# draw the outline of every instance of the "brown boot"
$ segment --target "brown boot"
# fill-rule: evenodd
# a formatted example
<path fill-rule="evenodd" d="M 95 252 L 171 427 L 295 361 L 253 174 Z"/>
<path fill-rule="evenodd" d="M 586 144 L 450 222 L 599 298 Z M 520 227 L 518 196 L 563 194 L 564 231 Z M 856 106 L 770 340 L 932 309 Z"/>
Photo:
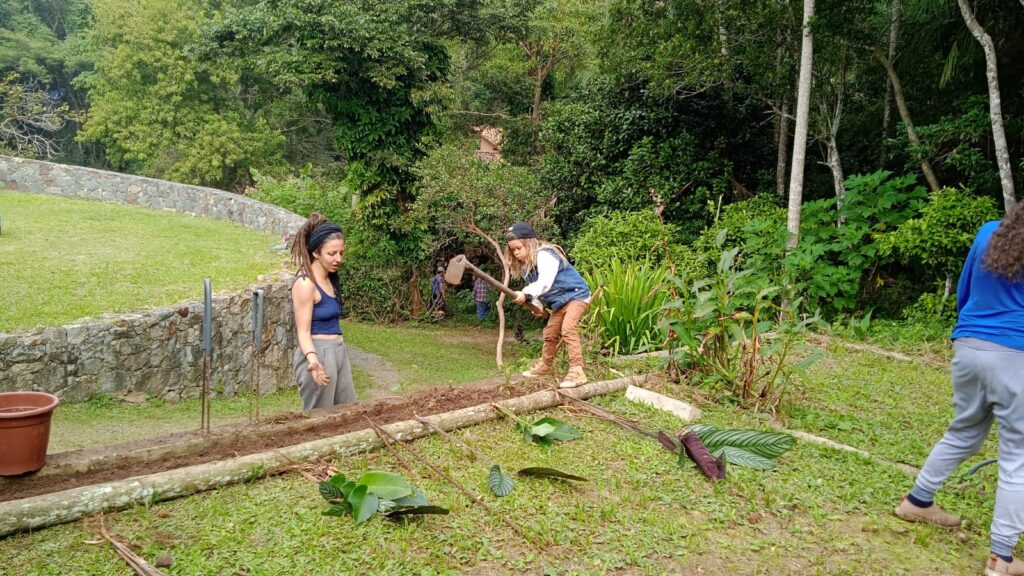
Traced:
<path fill-rule="evenodd" d="M 586 383 L 588 380 L 582 366 L 571 366 L 564 379 L 559 385 L 562 388 L 570 388 L 579 386 Z"/>
<path fill-rule="evenodd" d="M 1008 563 L 994 554 L 990 554 L 984 572 L 985 576 L 1024 576 L 1024 561 L 1018 558 L 1014 558 Z"/>
<path fill-rule="evenodd" d="M 544 363 L 543 359 L 537 359 L 529 369 L 521 373 L 523 377 L 528 378 L 550 375 L 552 372 L 552 367 Z"/>
<path fill-rule="evenodd" d="M 911 522 L 917 522 L 930 523 L 944 528 L 951 529 L 959 528 L 962 522 L 960 518 L 947 513 L 940 508 L 936 503 L 926 508 L 921 508 L 911 503 L 904 497 L 895 509 L 895 515 L 904 520 Z"/>

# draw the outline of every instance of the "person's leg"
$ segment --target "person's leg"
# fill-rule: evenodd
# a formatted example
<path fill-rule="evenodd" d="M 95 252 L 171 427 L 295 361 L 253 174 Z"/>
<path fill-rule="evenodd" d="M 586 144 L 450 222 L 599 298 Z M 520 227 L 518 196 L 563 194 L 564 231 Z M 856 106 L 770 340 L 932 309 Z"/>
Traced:
<path fill-rule="evenodd" d="M 347 347 L 343 342 L 332 349 L 333 354 L 337 368 L 337 371 L 333 374 L 333 378 L 337 383 L 333 400 L 335 405 L 356 402 L 356 397 Z"/>
<path fill-rule="evenodd" d="M 561 335 L 566 345 L 570 369 L 561 385 L 565 387 L 577 386 L 586 383 L 587 379 L 584 369 L 584 362 L 581 339 L 578 330 L 578 324 L 588 307 L 586 302 L 579 300 L 572 300 L 561 309 L 565 314 L 561 328 Z"/>
<path fill-rule="evenodd" d="M 955 345 L 955 354 L 951 367 L 954 396 L 953 400 L 955 415 L 943 437 L 932 450 L 916 480 L 912 495 L 923 501 L 930 502 L 947 477 L 964 461 L 978 452 L 988 436 L 994 416 L 991 410 L 984 380 L 983 353 L 961 339 Z"/>
<path fill-rule="evenodd" d="M 488 309 L 487 302 L 476 301 L 476 316 L 478 321 L 481 322 L 485 319 Z"/>
<path fill-rule="evenodd" d="M 986 352 L 989 388 L 998 428 L 999 447 L 998 451 L 999 475 L 993 518 L 991 525 L 991 552 L 1005 559 L 1011 558 L 1020 535 L 1024 528 L 1024 377 L 1024 352 L 1002 348 L 995 351 Z M 1024 568 L 1018 561 L 1016 569 L 1002 572 L 1008 574 L 1024 574 Z"/>
<path fill-rule="evenodd" d="M 562 327 L 565 316 L 565 309 L 564 307 L 557 311 L 553 311 L 550 315 L 547 323 L 542 333 L 543 340 L 542 355 L 542 359 L 545 365 L 549 367 L 553 365 L 561 339 Z"/>
<path fill-rule="evenodd" d="M 335 363 L 332 350 L 326 346 L 323 340 L 313 339 L 314 348 L 321 363 L 332 381 L 325 386 L 317 384 L 308 370 L 308 360 L 304 357 L 299 359 L 301 352 L 297 349 L 296 354 L 295 375 L 299 385 L 299 389 L 304 411 L 325 407 L 333 405 L 334 392 L 337 380 L 334 376 L 334 369 Z"/>
<path fill-rule="evenodd" d="M 568 358 L 570 367 L 575 366 L 582 367 L 584 364 L 581 339 L 577 327 L 580 320 L 587 309 L 588 304 L 581 300 L 572 300 L 559 311 L 565 314 L 561 326 L 561 337 L 565 342 L 567 349 Z"/>

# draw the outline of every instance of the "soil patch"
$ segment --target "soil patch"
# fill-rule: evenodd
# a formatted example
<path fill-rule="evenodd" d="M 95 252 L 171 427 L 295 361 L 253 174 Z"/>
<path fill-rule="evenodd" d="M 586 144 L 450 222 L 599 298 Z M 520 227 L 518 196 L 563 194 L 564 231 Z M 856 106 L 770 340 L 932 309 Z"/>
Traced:
<path fill-rule="evenodd" d="M 342 405 L 309 413 L 295 412 L 277 416 L 273 421 L 256 425 L 234 424 L 214 428 L 208 436 L 198 432 L 179 433 L 124 443 L 55 454 L 48 457 L 47 464 L 52 473 L 45 468 L 40 473 L 16 478 L 0 479 L 0 502 L 30 497 L 73 488 L 150 474 L 269 450 L 368 428 L 365 416 L 383 424 L 412 419 L 415 414 L 425 416 L 528 394 L 551 387 L 548 381 L 507 381 L 503 376 L 464 385 L 429 388 L 403 397 L 388 396 L 361 403 Z M 88 470 L 81 471 L 83 462 L 89 462 Z"/>

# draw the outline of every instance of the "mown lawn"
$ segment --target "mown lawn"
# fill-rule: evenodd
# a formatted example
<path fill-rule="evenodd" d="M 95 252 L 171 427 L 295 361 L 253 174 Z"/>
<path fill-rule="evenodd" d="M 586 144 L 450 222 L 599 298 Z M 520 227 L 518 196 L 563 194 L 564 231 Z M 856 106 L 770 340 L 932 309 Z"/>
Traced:
<path fill-rule="evenodd" d="M 672 456 L 652 441 L 582 414 L 555 408 L 547 414 L 573 422 L 584 431 L 584 438 L 549 450 L 523 443 L 507 421 L 498 421 L 456 433 L 508 469 L 544 464 L 589 477 L 591 482 L 575 486 L 532 479 L 519 479 L 514 493 L 501 500 L 487 495 L 485 474 L 490 462 L 474 463 L 446 441 L 435 437 L 416 442 L 414 447 L 526 529 L 552 543 L 542 554 L 422 467 L 414 480 L 436 503 L 451 508 L 452 514 L 399 525 L 375 518 L 356 528 L 350 520 L 320 516 L 325 506 L 314 485 L 297 474 L 286 474 L 195 496 L 105 516 L 108 529 L 136 545 L 139 553 L 151 560 L 166 551 L 175 559 L 167 574 L 507 574 L 906 574 L 978 574 L 985 554 L 996 470 L 990 466 L 972 478 L 955 478 L 939 502 L 968 519 L 966 528 L 953 533 L 898 521 L 890 511 L 913 479 L 904 472 L 876 461 L 802 442 L 779 460 L 778 470 L 764 472 L 730 466 L 728 480 L 710 484 L 691 467 L 678 469 Z M 791 405 L 782 413 L 784 423 L 917 465 L 940 434 L 950 411 L 946 370 L 835 348 L 812 370 L 810 383 L 794 386 Z M 96 518 L 0 540 L 0 564 L 19 574 L 129 574 L 107 544 L 98 543 Z M 680 426 L 673 418 L 613 396 L 598 400 L 601 405 L 670 431 Z M 706 422 L 732 427 L 767 426 L 771 420 L 729 407 L 703 404 Z M 372 469 L 403 471 L 387 452 L 338 460 L 337 466 L 349 475 Z M 699 396 L 673 385 L 662 385 L 661 391 L 687 398 Z M 897 403 L 910 397 L 914 407 Z"/>
<path fill-rule="evenodd" d="M 238 289 L 253 283 L 259 275 L 283 269 L 283 254 L 270 249 L 281 241 L 273 235 L 256 231 L 228 222 L 101 202 L 0 191 L 0 216 L 4 221 L 0 240 L 0 278 L 4 279 L 0 295 L 0 333 L 27 330 L 40 326 L 59 325 L 109 312 L 128 312 L 150 306 L 170 305 L 183 300 L 203 298 L 203 277 L 211 277 L 215 291 Z"/>

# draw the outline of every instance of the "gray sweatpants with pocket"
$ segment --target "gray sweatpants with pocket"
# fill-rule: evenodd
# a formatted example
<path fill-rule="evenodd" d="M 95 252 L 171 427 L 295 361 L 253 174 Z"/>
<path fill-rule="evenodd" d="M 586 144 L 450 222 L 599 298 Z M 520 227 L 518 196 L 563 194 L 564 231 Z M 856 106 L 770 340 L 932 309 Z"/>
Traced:
<path fill-rule="evenodd" d="M 997 424 L 999 476 L 993 518 L 990 530 L 992 552 L 1010 556 L 1024 527 L 1024 352 L 975 338 L 959 338 L 954 343 L 955 355 L 951 366 L 955 415 L 944 436 L 932 450 L 916 480 L 911 494 L 923 500 L 932 501 L 935 493 L 962 462 L 979 452 L 987 438 L 994 420 Z"/>
<path fill-rule="evenodd" d="M 307 358 L 303 356 L 300 349 L 296 349 L 294 356 L 294 371 L 303 403 L 303 410 L 307 411 L 316 408 L 323 408 L 345 403 L 354 403 L 356 399 L 348 353 L 343 339 L 334 340 L 312 339 L 318 357 L 330 379 L 327 385 L 321 386 L 316 383 L 308 369 L 309 365 Z"/>

